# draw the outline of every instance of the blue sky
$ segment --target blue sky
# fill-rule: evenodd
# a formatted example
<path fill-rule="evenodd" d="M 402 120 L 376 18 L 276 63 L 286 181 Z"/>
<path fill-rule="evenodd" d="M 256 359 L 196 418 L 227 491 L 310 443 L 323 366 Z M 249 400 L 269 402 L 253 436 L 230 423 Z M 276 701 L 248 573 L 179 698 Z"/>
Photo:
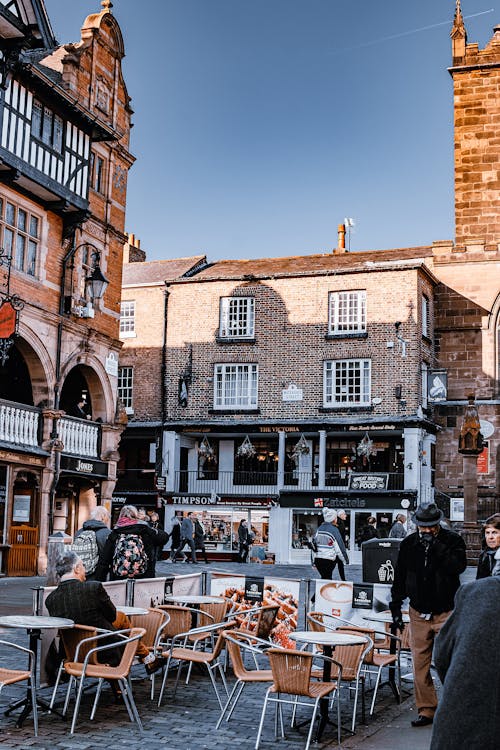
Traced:
<path fill-rule="evenodd" d="M 124 73 L 134 112 L 131 148 L 137 160 L 129 175 L 126 230 L 137 235 L 150 260 L 206 253 L 209 259 L 266 257 L 329 252 L 337 243 L 337 225 L 345 216 L 355 219 L 351 250 L 370 250 L 419 245 L 454 237 L 453 182 L 452 83 L 446 68 L 452 63 L 449 36 L 456 0 L 382 0 L 210 0 L 114 0 L 113 12 L 122 27 L 126 50 Z M 100 10 L 99 0 L 45 0 L 59 42 L 76 41 L 85 15 Z M 461 0 L 469 41 L 486 45 L 500 16 L 489 0 Z"/>

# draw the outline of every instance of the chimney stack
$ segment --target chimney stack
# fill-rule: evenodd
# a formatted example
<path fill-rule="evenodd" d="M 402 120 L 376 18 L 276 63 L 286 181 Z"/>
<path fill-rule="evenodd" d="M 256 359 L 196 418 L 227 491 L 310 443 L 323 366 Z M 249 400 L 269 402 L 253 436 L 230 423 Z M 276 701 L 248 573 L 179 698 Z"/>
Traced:
<path fill-rule="evenodd" d="M 345 224 L 338 224 L 338 243 L 337 247 L 334 252 L 336 254 L 345 253 L 346 251 L 345 241 L 346 229 Z"/>

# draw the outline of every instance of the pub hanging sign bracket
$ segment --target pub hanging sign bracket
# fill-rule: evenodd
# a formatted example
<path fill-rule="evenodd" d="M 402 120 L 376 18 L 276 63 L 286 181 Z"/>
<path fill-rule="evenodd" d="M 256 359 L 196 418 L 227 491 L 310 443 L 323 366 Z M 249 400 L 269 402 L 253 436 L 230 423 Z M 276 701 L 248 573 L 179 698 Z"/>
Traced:
<path fill-rule="evenodd" d="M 25 302 L 17 295 L 10 294 L 10 276 L 11 272 L 12 256 L 7 254 L 4 248 L 0 248 L 0 266 L 4 266 L 7 269 L 5 281 L 0 286 L 0 366 L 5 366 L 9 356 L 10 350 L 14 342 L 15 337 L 18 333 L 19 325 L 19 312 L 24 308 Z"/>

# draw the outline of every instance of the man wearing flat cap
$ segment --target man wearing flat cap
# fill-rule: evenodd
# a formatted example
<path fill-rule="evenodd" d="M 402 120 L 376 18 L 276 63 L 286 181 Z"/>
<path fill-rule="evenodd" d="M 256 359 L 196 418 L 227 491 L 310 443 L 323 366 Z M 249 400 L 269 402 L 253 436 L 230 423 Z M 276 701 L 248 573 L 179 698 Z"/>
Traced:
<path fill-rule="evenodd" d="M 432 723 L 437 706 L 437 697 L 430 672 L 434 639 L 454 608 L 454 596 L 460 585 L 459 577 L 467 565 L 465 544 L 462 538 L 456 533 L 444 528 L 440 524 L 443 514 L 435 503 L 418 506 L 413 518 L 418 530 L 402 540 L 396 566 L 390 607 L 395 627 L 402 630 L 403 626 L 401 609 L 404 598 L 409 597 L 410 609 L 410 642 L 413 664 L 415 699 L 419 717 L 411 722 L 414 727 L 425 726 Z"/>

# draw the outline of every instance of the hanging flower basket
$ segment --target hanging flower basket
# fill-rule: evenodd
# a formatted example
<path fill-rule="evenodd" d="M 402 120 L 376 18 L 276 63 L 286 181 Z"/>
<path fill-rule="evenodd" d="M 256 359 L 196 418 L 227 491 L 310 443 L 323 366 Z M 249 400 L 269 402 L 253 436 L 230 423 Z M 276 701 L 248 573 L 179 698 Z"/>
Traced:
<path fill-rule="evenodd" d="M 242 443 L 238 448 L 236 452 L 236 455 L 241 458 L 253 458 L 256 454 L 256 450 L 250 440 L 248 434 L 244 439 Z"/>
<path fill-rule="evenodd" d="M 297 443 L 293 449 L 291 455 L 291 457 L 294 462 L 298 462 L 300 455 L 308 455 L 310 452 L 310 448 L 305 437 L 303 433 L 302 433 Z"/>
<path fill-rule="evenodd" d="M 203 439 L 199 445 L 198 450 L 198 454 L 202 457 L 206 459 L 213 458 L 215 455 L 215 450 L 211 445 L 207 437 L 204 435 Z"/>
<path fill-rule="evenodd" d="M 364 436 L 356 448 L 356 452 L 358 456 L 362 457 L 363 463 L 365 465 L 371 457 L 377 455 L 377 450 L 374 446 L 373 440 L 371 440 L 367 432 Z"/>

